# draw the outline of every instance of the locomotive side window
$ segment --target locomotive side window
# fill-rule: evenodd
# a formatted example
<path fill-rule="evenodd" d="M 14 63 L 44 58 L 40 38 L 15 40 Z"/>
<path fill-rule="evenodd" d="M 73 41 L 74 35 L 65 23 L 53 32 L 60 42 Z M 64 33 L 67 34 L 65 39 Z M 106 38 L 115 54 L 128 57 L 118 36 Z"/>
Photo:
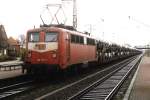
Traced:
<path fill-rule="evenodd" d="M 54 32 L 47 32 L 45 36 L 45 42 L 56 42 L 57 41 L 58 33 Z"/>
<path fill-rule="evenodd" d="M 77 43 L 84 44 L 84 40 L 82 36 L 75 35 L 71 34 L 71 42 L 73 43 Z"/>
<path fill-rule="evenodd" d="M 80 43 L 83 44 L 84 42 L 83 37 L 80 36 Z"/>
<path fill-rule="evenodd" d="M 87 38 L 87 44 L 90 45 L 90 40 L 91 39 Z"/>
<path fill-rule="evenodd" d="M 79 36 L 76 36 L 76 43 L 80 43 Z"/>
<path fill-rule="evenodd" d="M 75 35 L 72 35 L 71 33 L 71 42 L 74 43 L 75 43 L 76 39 L 75 40 Z"/>
<path fill-rule="evenodd" d="M 39 33 L 29 33 L 29 37 L 28 38 L 29 42 L 38 42 L 39 40 Z"/>

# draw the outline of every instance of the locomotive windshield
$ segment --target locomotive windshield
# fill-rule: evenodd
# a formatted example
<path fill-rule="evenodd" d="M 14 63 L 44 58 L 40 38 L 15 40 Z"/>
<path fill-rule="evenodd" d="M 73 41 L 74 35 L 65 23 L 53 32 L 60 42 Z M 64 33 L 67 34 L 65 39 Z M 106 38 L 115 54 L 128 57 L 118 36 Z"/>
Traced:
<path fill-rule="evenodd" d="M 39 40 L 39 33 L 29 33 L 29 38 L 28 36 L 29 42 L 38 42 Z"/>
<path fill-rule="evenodd" d="M 54 32 L 47 32 L 45 36 L 45 42 L 56 42 L 57 41 L 58 33 Z"/>

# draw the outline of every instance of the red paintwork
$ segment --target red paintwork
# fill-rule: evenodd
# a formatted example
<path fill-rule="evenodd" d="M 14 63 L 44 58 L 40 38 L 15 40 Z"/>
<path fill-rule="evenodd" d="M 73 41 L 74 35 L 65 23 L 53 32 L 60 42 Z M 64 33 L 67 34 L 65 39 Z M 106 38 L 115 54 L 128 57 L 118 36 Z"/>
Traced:
<path fill-rule="evenodd" d="M 54 64 L 59 65 L 60 69 L 64 69 L 68 67 L 68 65 L 76 64 L 91 61 L 95 61 L 97 60 L 96 55 L 96 46 L 90 45 L 79 44 L 71 43 L 70 36 L 71 38 L 70 34 L 75 34 L 90 38 L 91 37 L 87 35 L 79 32 L 70 31 L 65 29 L 54 27 L 49 27 L 51 28 L 46 27 L 48 28 L 34 29 L 27 32 L 40 32 L 40 42 L 42 42 L 44 41 L 44 37 L 45 33 L 44 31 L 54 31 L 59 33 L 58 40 L 58 50 L 56 52 L 57 56 L 56 58 L 52 58 L 52 51 L 44 52 L 43 53 L 32 51 L 32 55 L 30 59 L 30 63 L 33 64 Z M 43 59 L 43 61 L 39 61 L 36 59 Z M 28 38 L 28 33 L 27 36 Z M 68 39 L 67 37 L 68 34 Z M 28 42 L 28 39 L 27 40 Z"/>
<path fill-rule="evenodd" d="M 91 61 L 95 60 L 96 55 L 95 57 L 96 53 L 96 47 L 95 46 L 87 45 L 75 44 L 71 44 L 71 49 L 70 47 L 71 54 L 70 59 L 71 57 L 70 62 L 73 63 L 71 64 L 78 63 L 86 61 Z"/>
<path fill-rule="evenodd" d="M 58 58 L 57 56 L 54 60 L 52 57 L 52 52 L 48 51 L 50 52 L 47 52 L 41 53 L 33 51 L 32 54 L 32 59 L 31 60 L 32 64 L 58 64 Z M 40 59 L 40 61 L 37 60 Z"/>

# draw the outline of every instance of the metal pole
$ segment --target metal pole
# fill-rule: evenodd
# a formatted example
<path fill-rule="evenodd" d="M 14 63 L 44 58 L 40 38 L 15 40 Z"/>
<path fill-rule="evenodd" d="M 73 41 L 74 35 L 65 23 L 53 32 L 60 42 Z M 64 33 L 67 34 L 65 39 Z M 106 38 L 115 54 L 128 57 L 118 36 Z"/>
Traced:
<path fill-rule="evenodd" d="M 73 26 L 76 30 L 77 26 L 77 11 L 76 4 L 76 0 L 73 0 Z"/>

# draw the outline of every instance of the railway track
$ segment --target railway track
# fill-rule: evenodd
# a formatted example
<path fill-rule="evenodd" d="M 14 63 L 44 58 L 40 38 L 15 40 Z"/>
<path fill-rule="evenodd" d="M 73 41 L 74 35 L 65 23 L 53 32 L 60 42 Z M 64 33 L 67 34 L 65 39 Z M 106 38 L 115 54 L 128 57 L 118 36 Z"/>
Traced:
<path fill-rule="evenodd" d="M 133 61 L 126 66 L 124 67 L 123 68 L 112 75 L 108 79 L 103 82 L 102 81 L 101 83 L 102 79 L 99 80 L 94 83 L 85 89 L 81 91 L 75 95 L 69 98 L 69 100 L 108 100 L 112 99 L 112 98 L 116 93 L 119 89 L 125 80 L 129 75 L 133 69 L 134 69 L 141 57 L 139 57 Z"/>
<path fill-rule="evenodd" d="M 34 80 L 31 76 L 27 75 L 21 75 L 19 76 L 13 77 L 4 79 L 0 79 L 0 99 L 8 99 L 8 100 L 13 96 L 23 92 L 29 89 L 30 87 L 31 89 L 31 86 L 34 82 Z"/>
<path fill-rule="evenodd" d="M 4 99 L 13 95 L 15 95 L 19 93 L 23 92 L 30 88 L 30 86 L 24 86 L 29 84 L 33 81 L 27 81 L 29 82 L 24 82 L 12 85 L 0 88 L 0 99 Z"/>
<path fill-rule="evenodd" d="M 91 90 L 91 86 L 92 88 L 92 89 L 97 86 L 103 82 L 107 82 L 105 80 L 109 77 L 112 77 L 112 78 L 110 79 L 113 79 L 114 77 L 114 80 L 108 81 L 110 82 L 114 82 L 115 84 L 115 78 L 114 76 L 113 78 L 112 76 L 112 74 L 114 74 L 118 71 L 125 68 L 125 66 L 132 64 L 131 62 L 135 62 L 135 61 L 137 58 L 137 56 L 133 56 L 135 57 L 132 57 L 121 62 L 110 67 L 106 68 L 105 69 L 93 74 L 86 77 L 80 80 L 73 83 L 67 85 L 63 87 L 53 91 L 47 94 L 40 97 L 36 98 L 36 100 L 43 100 L 41 99 L 48 100 L 64 100 L 68 99 L 73 100 L 75 99 L 76 100 L 80 99 L 83 95 L 84 94 L 85 94 Z M 116 78 L 116 79 L 120 77 L 121 76 L 116 76 Z M 121 72 L 120 75 L 122 75 Z M 118 75 L 120 74 L 115 74 L 117 75 Z M 107 84 L 108 86 L 110 85 L 108 84 Z M 75 94 L 77 95 L 74 95 Z"/>
<path fill-rule="evenodd" d="M 93 74 L 91 74 L 85 77 L 80 79 L 81 80 L 75 81 L 76 80 L 75 78 L 73 82 L 71 79 L 74 77 L 68 78 L 67 78 L 63 81 L 60 80 L 64 80 L 60 78 L 58 78 L 60 81 L 54 83 L 50 81 L 48 82 L 39 82 L 39 84 L 37 84 L 38 82 L 36 81 L 34 85 L 33 82 L 29 80 L 29 84 L 26 79 L 26 82 L 22 82 L 5 86 L 1 86 L 0 88 L 4 88 L 4 90 L 2 89 L 0 89 L 0 99 L 4 99 L 8 98 L 8 100 L 11 98 L 13 100 L 23 100 L 21 99 L 28 100 L 34 99 L 41 100 L 41 99 L 48 100 L 65 100 L 72 96 L 80 91 L 81 91 L 87 87 L 91 84 L 92 84 L 99 79 L 107 75 L 110 77 L 112 75 L 108 75 L 108 73 L 112 72 L 112 70 L 116 69 L 120 66 L 125 66 L 125 63 L 129 63 L 137 57 L 135 56 L 136 57 L 131 57 L 128 59 L 122 61 L 112 66 L 110 66 Z M 30 89 L 32 91 L 29 91 Z M 27 93 L 28 90 L 29 92 Z M 49 94 L 46 94 L 47 93 Z M 44 95 L 45 94 L 47 95 Z"/>
<path fill-rule="evenodd" d="M 32 83 L 35 81 L 24 81 L 26 82 L 22 82 L 10 85 L 3 87 L 0 88 L 0 99 L 6 99 L 11 96 L 13 96 L 28 90 L 33 88 L 33 87 Z"/>

